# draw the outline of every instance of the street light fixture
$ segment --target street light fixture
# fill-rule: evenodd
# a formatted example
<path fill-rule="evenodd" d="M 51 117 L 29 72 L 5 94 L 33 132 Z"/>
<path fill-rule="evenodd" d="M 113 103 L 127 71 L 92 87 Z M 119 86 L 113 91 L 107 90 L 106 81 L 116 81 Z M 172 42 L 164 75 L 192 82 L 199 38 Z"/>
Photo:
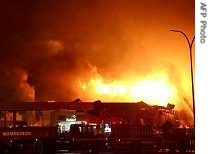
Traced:
<path fill-rule="evenodd" d="M 194 91 L 194 82 L 193 73 L 193 69 L 192 54 L 192 46 L 195 39 L 195 35 L 193 38 L 191 42 L 190 41 L 185 33 L 179 30 L 171 30 L 169 31 L 181 33 L 186 39 L 189 47 L 190 55 L 190 59 L 191 73 L 191 80 L 192 84 L 191 82 L 192 86 L 192 93 L 193 107 L 194 121 L 194 126 L 195 124 L 195 106 Z"/>

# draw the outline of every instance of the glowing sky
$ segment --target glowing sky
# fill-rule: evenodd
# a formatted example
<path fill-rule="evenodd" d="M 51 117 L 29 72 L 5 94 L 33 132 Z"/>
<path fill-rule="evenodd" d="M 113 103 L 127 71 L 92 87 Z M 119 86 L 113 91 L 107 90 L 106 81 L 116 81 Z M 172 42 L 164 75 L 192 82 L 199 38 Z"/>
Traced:
<path fill-rule="evenodd" d="M 40 100 L 45 101 L 50 100 L 69 101 L 79 98 L 85 101 L 92 101 L 100 99 L 107 101 L 129 101 L 132 97 L 126 97 L 126 99 L 120 95 L 109 96 L 104 94 L 95 93 L 94 88 L 89 85 L 100 78 L 101 84 L 110 86 L 114 89 L 113 83 L 121 89 L 123 95 L 123 88 L 130 89 L 135 86 L 144 84 L 150 80 L 159 79 L 153 85 L 157 87 L 162 80 L 166 81 L 167 86 L 169 93 L 165 92 L 169 98 L 165 101 L 172 101 L 179 106 L 183 106 L 183 101 L 190 107 L 192 103 L 189 49 L 185 39 L 181 34 L 168 31 L 174 29 L 184 31 L 191 41 L 194 35 L 195 21 L 195 0 L 151 0 L 147 1 L 143 0 L 58 0 L 32 1 L 24 0 L 8 1 L 4 0 L 0 2 L 0 43 L 0 101 L 7 101 L 12 100 L 29 101 L 33 100 L 36 93 L 36 100 Z M 132 95 L 138 95 L 137 99 L 143 99 L 138 94 L 132 92 Z M 170 96 L 170 91 L 174 91 L 174 96 Z M 140 90 L 142 95 L 145 90 Z M 154 89 L 152 93 L 158 93 Z M 157 103 L 152 101 L 148 103 Z M 130 101 L 138 101 L 134 99 Z"/>

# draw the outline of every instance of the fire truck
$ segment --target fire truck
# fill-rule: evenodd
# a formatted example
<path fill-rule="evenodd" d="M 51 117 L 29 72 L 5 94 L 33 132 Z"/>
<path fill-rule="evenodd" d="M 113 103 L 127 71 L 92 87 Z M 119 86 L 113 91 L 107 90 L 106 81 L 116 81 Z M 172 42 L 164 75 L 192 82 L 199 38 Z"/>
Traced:
<path fill-rule="evenodd" d="M 50 126 L 50 121 L 48 124 L 44 124 L 44 121 L 46 121 L 41 113 L 44 111 L 49 112 L 49 113 L 64 109 L 71 110 L 82 110 L 87 111 L 93 109 L 93 103 L 86 103 L 66 102 L 7 102 L 5 103 L 1 102 L 0 111 L 0 153 L 3 154 L 12 153 L 10 154 L 25 152 L 27 151 L 32 152 L 37 152 L 45 154 L 52 154 L 56 152 L 56 141 L 58 138 L 58 126 L 55 124 Z M 34 119 L 31 113 L 27 118 L 26 116 L 26 112 L 32 112 L 36 114 Z M 41 120 L 41 125 L 40 123 Z"/>
<path fill-rule="evenodd" d="M 106 134 L 100 131 L 100 128 L 96 128 L 99 127 L 95 124 L 90 124 L 83 123 L 79 124 L 72 124 L 70 127 L 69 131 L 64 133 L 59 134 L 60 141 L 62 142 L 61 146 L 65 146 L 65 148 L 68 147 L 68 151 L 70 152 L 74 152 L 93 153 L 98 153 L 101 151 L 109 150 L 108 149 L 108 138 Z M 68 144 L 63 144 L 65 142 Z M 63 143 L 62 141 L 63 139 Z"/>
<path fill-rule="evenodd" d="M 109 150 L 108 147 L 109 142 L 108 137 L 109 134 L 105 131 L 104 132 L 104 127 L 102 121 L 101 123 L 102 118 L 99 113 L 100 113 L 100 106 L 101 102 L 97 101 L 96 102 L 92 102 L 93 106 L 93 109 L 86 112 L 86 116 L 83 116 L 83 118 L 77 119 L 81 114 L 78 114 L 82 112 L 80 109 L 77 114 L 78 115 L 72 115 L 72 117 L 66 121 L 62 123 L 59 123 L 59 131 L 58 135 L 59 141 L 58 145 L 65 146 L 62 148 L 64 148 L 68 147 L 68 151 L 71 152 L 95 153 L 99 153 L 101 151 Z"/>
<path fill-rule="evenodd" d="M 8 153 L 16 153 L 19 151 L 26 151 L 35 152 L 39 151 L 43 153 L 54 153 L 56 149 L 52 148 L 55 147 L 55 142 L 57 135 L 57 127 L 30 127 L 26 126 L 28 127 L 8 127 L 0 128 L 0 152 L 1 154 Z"/>
<path fill-rule="evenodd" d="M 165 107 L 161 106 L 151 106 L 143 102 L 137 103 L 102 103 L 102 116 L 104 119 L 104 123 L 110 125 L 111 130 L 109 138 L 109 143 L 114 150 L 134 153 L 149 152 L 147 153 L 163 152 L 174 152 L 178 151 L 179 153 L 192 152 L 193 154 L 194 148 L 194 141 L 195 137 L 193 128 L 180 128 L 178 121 L 177 111 L 173 110 L 175 105 L 169 104 Z"/>

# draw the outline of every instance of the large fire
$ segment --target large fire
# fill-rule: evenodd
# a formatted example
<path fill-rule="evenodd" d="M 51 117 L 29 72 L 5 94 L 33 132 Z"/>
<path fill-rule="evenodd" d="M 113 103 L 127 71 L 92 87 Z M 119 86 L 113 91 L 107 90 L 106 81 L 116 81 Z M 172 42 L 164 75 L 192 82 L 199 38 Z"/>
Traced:
<path fill-rule="evenodd" d="M 90 79 L 88 82 L 85 82 L 79 81 L 79 83 L 86 96 L 91 96 L 91 99 L 96 100 L 94 99 L 99 99 L 102 101 L 129 102 L 133 102 L 144 101 L 149 104 L 154 105 L 162 105 L 166 107 L 167 103 L 171 103 L 176 102 L 177 94 L 177 90 L 175 86 L 171 83 L 166 74 L 162 73 L 158 74 L 154 74 L 154 75 L 142 78 L 141 77 L 129 78 L 125 79 L 127 80 L 120 80 L 106 81 L 99 75 Z"/>

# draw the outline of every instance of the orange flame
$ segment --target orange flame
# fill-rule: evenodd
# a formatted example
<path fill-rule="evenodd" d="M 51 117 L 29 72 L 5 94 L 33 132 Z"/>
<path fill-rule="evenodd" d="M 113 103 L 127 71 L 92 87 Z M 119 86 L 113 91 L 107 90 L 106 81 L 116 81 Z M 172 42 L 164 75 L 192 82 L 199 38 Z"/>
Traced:
<path fill-rule="evenodd" d="M 91 101 L 98 99 L 102 101 L 112 101 L 129 102 L 133 102 L 144 101 L 149 104 L 154 105 L 161 105 L 166 106 L 168 102 L 172 103 L 176 101 L 176 97 L 177 93 L 176 87 L 171 83 L 170 83 L 168 78 L 167 75 L 162 73 L 162 74 L 155 75 L 145 78 L 134 78 L 123 80 L 117 80 L 109 82 L 107 82 L 99 75 L 97 75 L 97 77 L 92 78 L 86 83 L 79 81 L 79 83 L 82 89 L 87 95 Z"/>

